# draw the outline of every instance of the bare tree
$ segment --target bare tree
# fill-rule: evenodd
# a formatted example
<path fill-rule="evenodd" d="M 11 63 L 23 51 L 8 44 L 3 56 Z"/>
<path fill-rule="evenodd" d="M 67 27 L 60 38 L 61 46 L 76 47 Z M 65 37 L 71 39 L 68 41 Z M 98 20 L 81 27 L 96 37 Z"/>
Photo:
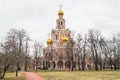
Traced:
<path fill-rule="evenodd" d="M 105 49 L 106 54 L 105 52 L 105 54 L 108 59 L 107 62 L 108 64 L 106 65 L 110 65 L 111 71 L 113 69 L 112 65 L 113 67 L 113 58 L 112 60 L 113 52 L 112 54 L 113 49 L 111 43 L 111 41 L 109 41 L 108 40 L 107 45 Z"/>
<path fill-rule="evenodd" d="M 25 43 L 25 39 L 27 36 L 25 30 L 21 29 L 23 30 L 11 29 L 10 30 L 7 34 L 7 36 L 4 43 L 1 44 L 1 48 L 2 52 L 3 53 L 0 57 L 2 56 L 2 57 L 6 56 L 5 57 L 4 59 L 2 58 L 4 62 L 2 64 L 5 66 L 3 70 L 3 76 L 4 76 L 6 71 L 8 70 L 10 66 L 13 67 L 14 70 L 16 67 L 16 78 L 18 75 L 18 71 L 22 69 L 20 68 L 24 65 L 23 62 L 24 64 L 25 53 L 24 55 L 25 51 L 24 49 Z"/>
<path fill-rule="evenodd" d="M 43 45 L 41 44 L 37 41 L 35 41 L 34 48 L 34 55 L 35 67 L 36 72 L 38 68 L 38 66 L 39 60 L 42 55 Z"/>
<path fill-rule="evenodd" d="M 117 35 L 114 34 L 111 41 L 112 43 L 112 48 L 113 52 L 112 50 L 113 54 L 112 58 L 113 56 L 113 62 L 114 70 L 117 70 L 119 68 L 119 64 L 120 52 L 120 39 L 119 34 Z"/>
<path fill-rule="evenodd" d="M 10 66 L 11 64 L 11 60 L 12 58 L 10 56 L 11 53 L 9 44 L 7 43 L 9 42 L 5 42 L 5 43 L 0 45 L 2 49 L 2 51 L 0 57 L 0 69 L 1 67 L 0 72 L 1 76 L 0 74 L 0 79 L 4 78 L 5 75 L 7 70 Z"/>
<path fill-rule="evenodd" d="M 91 47 L 91 51 L 93 58 L 93 59 L 95 66 L 95 70 L 99 70 L 98 66 L 99 62 L 99 57 L 98 59 L 99 53 L 98 55 L 99 51 L 99 44 L 100 38 L 101 36 L 100 31 L 96 30 L 95 32 L 94 29 L 92 29 L 88 31 L 89 41 Z"/>
<path fill-rule="evenodd" d="M 16 60 L 15 64 L 16 62 L 16 78 L 18 75 L 18 71 L 21 70 L 20 65 L 23 65 L 22 61 L 23 63 L 24 61 L 24 54 L 25 56 L 24 52 L 25 54 L 24 49 L 24 42 L 27 35 L 26 34 L 25 30 L 21 29 L 22 30 L 12 29 L 8 32 L 8 36 L 7 39 L 12 43 L 11 47 L 13 47 L 12 51 L 13 49 L 13 53 L 16 59 L 15 62 Z"/>
<path fill-rule="evenodd" d="M 118 33 L 118 34 L 117 47 L 118 51 L 116 52 L 118 53 L 117 58 L 117 69 L 120 69 L 120 33 Z"/>
<path fill-rule="evenodd" d="M 18 63 L 19 56 L 18 51 L 19 53 L 18 46 L 18 42 L 17 33 L 18 33 L 17 29 L 11 29 L 8 33 L 7 39 L 11 44 L 12 52 L 14 56 L 14 59 L 17 59 L 14 61 L 16 68 L 16 78 L 18 75 L 18 68 L 19 64 L 18 66 L 19 61 Z"/>
<path fill-rule="evenodd" d="M 85 68 L 85 64 L 86 56 L 86 51 L 87 39 L 87 35 L 85 35 L 85 37 L 83 39 L 83 54 L 81 58 L 82 58 L 81 63 L 82 61 L 82 69 L 84 72 Z"/>
<path fill-rule="evenodd" d="M 78 50 L 77 50 L 78 62 L 78 69 L 81 70 L 80 66 L 81 64 L 81 58 L 80 58 L 82 51 L 82 35 L 80 34 L 78 34 L 77 39 L 76 45 Z"/>
<path fill-rule="evenodd" d="M 84 71 L 86 67 L 85 64 L 86 66 L 86 56 L 87 42 L 87 35 L 85 34 L 83 38 L 80 33 L 79 35 L 78 33 L 77 41 L 78 55 L 78 66 L 80 71 L 80 64 L 83 71 Z"/>
<path fill-rule="evenodd" d="M 29 51 L 29 41 L 31 41 L 31 40 L 28 35 L 25 40 L 25 54 L 24 58 L 25 56 L 24 66 L 24 70 L 27 71 L 27 67 L 29 64 L 29 53 L 28 55 Z"/>
<path fill-rule="evenodd" d="M 99 52 L 99 61 L 100 69 L 101 71 L 104 67 L 105 70 L 105 66 L 107 58 L 107 54 L 108 52 L 106 46 L 107 48 L 107 44 L 104 38 L 102 37 L 100 37 L 99 44 L 100 49 Z"/>

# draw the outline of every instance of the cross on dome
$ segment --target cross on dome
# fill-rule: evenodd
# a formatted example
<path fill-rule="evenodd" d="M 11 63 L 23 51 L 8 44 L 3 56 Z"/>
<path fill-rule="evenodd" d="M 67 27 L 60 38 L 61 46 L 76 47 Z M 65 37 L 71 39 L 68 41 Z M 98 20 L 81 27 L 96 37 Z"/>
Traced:
<path fill-rule="evenodd" d="M 62 8 L 62 5 L 59 6 L 61 11 Z"/>
<path fill-rule="evenodd" d="M 62 5 L 59 6 L 60 8 L 59 12 L 58 10 L 58 15 L 62 15 L 63 17 L 64 13 L 62 10 Z"/>

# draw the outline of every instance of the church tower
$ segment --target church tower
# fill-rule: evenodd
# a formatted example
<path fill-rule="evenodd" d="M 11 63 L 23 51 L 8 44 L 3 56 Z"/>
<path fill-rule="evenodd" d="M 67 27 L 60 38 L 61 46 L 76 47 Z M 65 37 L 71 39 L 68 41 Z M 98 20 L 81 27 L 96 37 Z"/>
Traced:
<path fill-rule="evenodd" d="M 62 11 L 60 7 L 60 10 L 58 12 L 58 19 L 56 21 L 56 28 L 54 29 L 52 29 L 51 34 L 51 38 L 53 45 L 54 48 L 59 48 L 63 46 L 62 43 L 63 39 L 69 40 L 68 39 L 70 35 L 70 33 L 69 29 L 66 29 L 65 23 L 65 19 L 63 18 L 64 14 L 63 9 Z"/>
<path fill-rule="evenodd" d="M 64 12 L 60 9 L 58 12 L 58 15 L 59 17 L 56 21 L 56 25 L 57 23 L 56 28 L 57 29 L 65 29 L 65 19 L 63 19 Z"/>

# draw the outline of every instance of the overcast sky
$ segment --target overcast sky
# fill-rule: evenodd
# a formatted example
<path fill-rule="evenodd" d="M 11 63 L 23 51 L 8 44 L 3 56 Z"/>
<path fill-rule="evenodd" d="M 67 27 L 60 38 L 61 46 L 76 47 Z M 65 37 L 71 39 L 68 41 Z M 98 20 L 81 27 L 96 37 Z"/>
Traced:
<path fill-rule="evenodd" d="M 87 29 L 93 28 L 101 30 L 102 34 L 106 36 L 110 35 L 114 33 L 120 32 L 120 0 L 0 0 L 0 40 L 3 40 L 6 36 L 9 29 L 14 28 L 21 29 L 25 29 L 27 33 L 33 41 L 36 40 L 42 42 L 45 44 L 48 34 L 49 32 L 50 34 L 51 29 L 56 27 L 56 20 L 58 17 L 57 13 L 59 9 L 59 5 L 62 5 L 62 9 L 64 12 L 64 17 L 66 20 L 66 27 L 73 31 L 77 34 L 78 32 L 83 33 L 85 33 L 89 30 Z"/>

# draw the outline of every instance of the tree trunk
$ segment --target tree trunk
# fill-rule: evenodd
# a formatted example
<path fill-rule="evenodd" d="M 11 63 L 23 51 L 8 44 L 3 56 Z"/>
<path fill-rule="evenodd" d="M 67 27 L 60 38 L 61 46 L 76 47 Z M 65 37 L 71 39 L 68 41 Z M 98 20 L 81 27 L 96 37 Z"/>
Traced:
<path fill-rule="evenodd" d="M 104 65 L 107 63 L 104 63 L 103 65 L 103 69 L 104 71 L 106 66 Z"/>
<path fill-rule="evenodd" d="M 2 74 L 1 78 L 2 79 L 3 79 L 6 73 L 6 72 L 10 65 L 10 63 L 6 66 L 5 66 L 3 70 L 4 70 L 3 73 L 4 74 L 0 73 Z"/>
<path fill-rule="evenodd" d="M 112 60 L 110 56 L 110 63 L 111 71 L 113 69 L 112 66 Z"/>
<path fill-rule="evenodd" d="M 98 71 L 99 70 L 98 67 L 98 55 L 96 47 L 94 43 L 93 42 L 95 54 L 95 70 Z"/>
<path fill-rule="evenodd" d="M 100 70 L 104 69 L 103 68 L 102 62 L 101 53 L 100 54 Z"/>
<path fill-rule="evenodd" d="M 72 50 L 73 46 L 72 45 L 71 50 L 71 62 L 72 72 L 74 70 L 73 67 L 73 48 Z"/>
<path fill-rule="evenodd" d="M 3 79 L 6 73 L 6 69 L 5 68 L 2 76 L 1 79 Z"/>
<path fill-rule="evenodd" d="M 84 72 L 85 68 L 85 52 L 83 57 L 82 64 L 82 69 Z"/>
<path fill-rule="evenodd" d="M 91 45 L 91 49 L 93 60 L 93 61 L 95 65 L 95 59 L 93 47 Z"/>
<path fill-rule="evenodd" d="M 24 70 L 27 71 L 27 57 L 25 57 L 25 59 Z"/>
<path fill-rule="evenodd" d="M 78 61 L 78 70 L 80 71 L 81 70 L 80 65 L 80 61 Z"/>
<path fill-rule="evenodd" d="M 114 70 L 117 70 L 116 63 L 116 62 L 115 60 L 114 66 Z"/>

